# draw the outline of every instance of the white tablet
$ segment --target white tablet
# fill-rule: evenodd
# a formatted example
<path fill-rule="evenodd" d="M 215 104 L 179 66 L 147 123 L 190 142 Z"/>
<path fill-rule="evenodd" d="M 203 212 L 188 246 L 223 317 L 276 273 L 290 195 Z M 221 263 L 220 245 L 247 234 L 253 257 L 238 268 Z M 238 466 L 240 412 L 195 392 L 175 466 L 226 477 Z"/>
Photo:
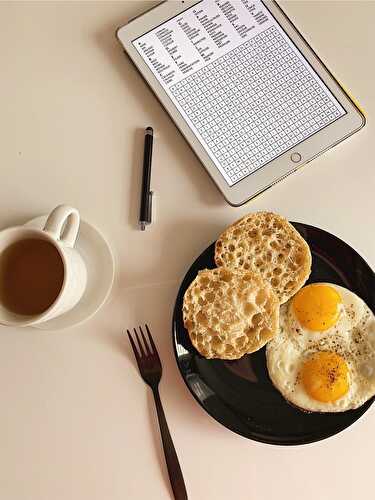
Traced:
<path fill-rule="evenodd" d="M 127 53 L 186 139 L 228 202 L 236 206 L 241 205 L 361 128 L 366 123 L 363 115 L 288 18 L 275 2 L 255 0 L 202 0 L 163 2 L 118 30 L 118 37 Z"/>

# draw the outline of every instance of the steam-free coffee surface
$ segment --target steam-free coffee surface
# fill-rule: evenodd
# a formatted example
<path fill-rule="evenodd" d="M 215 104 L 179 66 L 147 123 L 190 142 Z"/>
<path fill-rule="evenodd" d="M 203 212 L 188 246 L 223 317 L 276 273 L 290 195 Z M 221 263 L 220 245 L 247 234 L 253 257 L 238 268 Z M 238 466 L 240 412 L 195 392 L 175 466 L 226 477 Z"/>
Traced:
<path fill-rule="evenodd" d="M 64 278 L 64 266 L 58 250 L 48 241 L 39 239 L 26 239 L 16 242 L 5 249 L 0 255 L 0 302 L 11 312 L 23 315 L 34 315 L 42 313 L 53 304 L 60 292 Z"/>

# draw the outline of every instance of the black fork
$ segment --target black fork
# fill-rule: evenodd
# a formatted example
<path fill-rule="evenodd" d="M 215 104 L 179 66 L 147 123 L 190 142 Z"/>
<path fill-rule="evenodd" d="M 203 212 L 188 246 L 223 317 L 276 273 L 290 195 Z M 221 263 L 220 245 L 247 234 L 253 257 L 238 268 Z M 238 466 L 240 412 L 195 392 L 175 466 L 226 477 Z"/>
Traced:
<path fill-rule="evenodd" d="M 158 387 L 162 373 L 162 365 L 155 345 L 147 325 L 145 325 L 148 337 L 148 341 L 146 338 L 141 327 L 138 328 L 143 341 L 142 343 L 136 329 L 134 327 L 134 334 L 137 342 L 137 346 L 129 330 L 127 332 L 136 360 L 141 375 L 144 381 L 152 390 L 154 397 L 162 440 L 168 472 L 174 496 L 176 500 L 188 500 L 185 484 L 177 456 L 164 413 L 159 393 Z"/>

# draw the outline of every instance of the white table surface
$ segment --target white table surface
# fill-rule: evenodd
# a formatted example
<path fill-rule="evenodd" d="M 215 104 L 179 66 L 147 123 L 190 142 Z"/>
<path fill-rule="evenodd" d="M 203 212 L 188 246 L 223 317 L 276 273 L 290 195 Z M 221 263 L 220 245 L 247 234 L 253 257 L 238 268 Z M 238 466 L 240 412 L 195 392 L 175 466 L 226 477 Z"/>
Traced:
<path fill-rule="evenodd" d="M 1 140 L 0 227 L 23 222 L 64 202 L 79 208 L 83 217 L 101 228 L 111 244 L 117 263 L 116 280 L 110 300 L 88 323 L 60 332 L 0 328 L 0 499 L 5 500 L 165 500 L 171 498 L 151 397 L 137 372 L 122 329 L 147 322 L 151 325 L 164 365 L 161 394 L 191 499 L 218 500 L 298 500 L 370 498 L 373 493 L 373 444 L 375 440 L 375 407 L 345 432 L 326 441 L 302 447 L 286 448 L 259 444 L 237 436 L 210 418 L 193 399 L 178 373 L 171 344 L 171 315 L 178 284 L 190 263 L 225 226 L 247 212 L 260 209 L 277 210 L 289 218 L 322 227 L 348 242 L 375 268 L 374 209 L 374 127 L 371 118 L 375 113 L 373 50 L 375 46 L 375 2 L 283 2 L 284 8 L 332 71 L 358 99 L 370 118 L 365 129 L 242 208 L 231 208 L 224 201 L 179 133 L 125 56 L 115 37 L 115 28 L 155 3 L 146 1 L 129 2 L 0 3 L 0 136 Z M 137 219 L 144 126 L 151 125 L 156 130 L 152 184 L 156 194 L 156 221 L 144 234 L 137 230 Z"/>

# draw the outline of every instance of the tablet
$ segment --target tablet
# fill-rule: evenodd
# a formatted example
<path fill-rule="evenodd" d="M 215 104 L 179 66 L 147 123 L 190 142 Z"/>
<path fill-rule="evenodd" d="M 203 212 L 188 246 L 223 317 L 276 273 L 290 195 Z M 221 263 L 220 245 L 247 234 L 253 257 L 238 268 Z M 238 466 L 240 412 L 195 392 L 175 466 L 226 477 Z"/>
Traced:
<path fill-rule="evenodd" d="M 117 35 L 125 50 L 192 148 L 228 202 L 235 206 L 241 205 L 361 128 L 365 123 L 364 116 L 285 14 L 275 2 L 255 0 L 202 0 L 163 2 L 118 30 Z"/>

